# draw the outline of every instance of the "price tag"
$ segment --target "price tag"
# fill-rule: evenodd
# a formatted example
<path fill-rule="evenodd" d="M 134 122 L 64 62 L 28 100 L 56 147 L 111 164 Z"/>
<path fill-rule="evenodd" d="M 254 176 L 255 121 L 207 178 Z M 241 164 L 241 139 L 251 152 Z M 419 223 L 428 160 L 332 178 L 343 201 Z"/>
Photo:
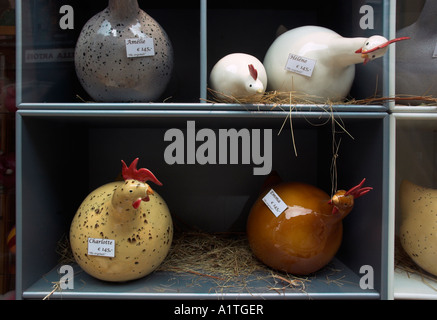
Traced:
<path fill-rule="evenodd" d="M 115 257 L 115 240 L 104 239 L 88 238 L 88 255 L 93 256 L 114 257 Z"/>
<path fill-rule="evenodd" d="M 290 54 L 285 67 L 286 70 L 302 75 L 309 77 L 311 77 L 313 73 L 317 61 L 312 59 L 307 58 L 293 54 Z"/>
<path fill-rule="evenodd" d="M 154 42 L 153 38 L 135 38 L 131 39 L 127 39 L 125 40 L 127 57 L 130 58 L 141 57 L 150 56 L 154 56 L 155 54 L 154 46 Z"/>
<path fill-rule="evenodd" d="M 288 207 L 286 203 L 282 200 L 276 192 L 272 189 L 267 194 L 262 200 L 272 212 L 276 217 L 279 217 Z"/>

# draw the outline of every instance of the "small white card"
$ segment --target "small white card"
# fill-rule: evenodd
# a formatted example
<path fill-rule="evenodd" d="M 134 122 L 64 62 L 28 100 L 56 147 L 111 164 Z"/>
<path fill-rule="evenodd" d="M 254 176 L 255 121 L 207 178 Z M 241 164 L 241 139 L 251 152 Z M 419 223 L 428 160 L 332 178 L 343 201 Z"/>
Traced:
<path fill-rule="evenodd" d="M 88 255 L 93 256 L 114 257 L 115 257 L 115 240 L 105 239 L 88 238 Z"/>
<path fill-rule="evenodd" d="M 131 39 L 127 39 L 125 40 L 127 57 L 130 58 L 150 56 L 154 56 L 155 54 L 154 43 L 154 39 L 152 38 L 133 38 Z"/>
<path fill-rule="evenodd" d="M 266 195 L 262 200 L 277 218 L 278 217 L 288 208 L 287 204 L 282 200 L 276 192 L 272 189 Z"/>
<path fill-rule="evenodd" d="M 313 73 L 317 61 L 312 59 L 293 54 L 290 54 L 285 67 L 286 70 L 302 75 L 309 77 L 311 77 Z"/>
<path fill-rule="evenodd" d="M 433 54 L 432 58 L 433 56 L 433 58 L 437 58 L 437 44 L 436 44 Z"/>

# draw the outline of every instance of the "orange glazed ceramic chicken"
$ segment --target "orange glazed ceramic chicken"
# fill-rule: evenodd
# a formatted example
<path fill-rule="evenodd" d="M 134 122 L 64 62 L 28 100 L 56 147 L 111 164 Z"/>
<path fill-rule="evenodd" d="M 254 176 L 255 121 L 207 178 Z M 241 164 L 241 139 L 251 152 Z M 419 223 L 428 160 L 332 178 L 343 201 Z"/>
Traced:
<path fill-rule="evenodd" d="M 331 199 L 323 190 L 308 184 L 293 182 L 281 183 L 266 191 L 257 199 L 250 212 L 247 224 L 247 234 L 250 246 L 255 256 L 272 268 L 289 273 L 299 275 L 306 275 L 317 271 L 330 262 L 339 249 L 342 239 L 342 221 L 350 212 L 354 205 L 354 200 L 370 191 L 371 187 L 362 187 L 365 182 L 365 178 L 359 185 L 347 191 L 337 191 Z M 273 212 L 269 207 L 268 201 L 274 202 Z M 274 210 L 280 208 L 282 203 L 283 210 L 273 214 Z"/>

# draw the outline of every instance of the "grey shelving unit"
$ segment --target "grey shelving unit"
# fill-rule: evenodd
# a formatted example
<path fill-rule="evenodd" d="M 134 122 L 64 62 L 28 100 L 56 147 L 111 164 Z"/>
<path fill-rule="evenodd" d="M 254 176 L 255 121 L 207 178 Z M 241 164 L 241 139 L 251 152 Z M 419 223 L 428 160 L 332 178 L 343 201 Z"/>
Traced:
<path fill-rule="evenodd" d="M 424 108 L 406 107 L 402 107 L 403 111 L 401 112 L 396 111 L 391 114 L 392 140 L 396 141 L 393 146 L 393 165 L 397 168 L 390 182 L 393 207 L 390 211 L 391 219 L 394 222 L 393 233 L 396 237 L 401 221 L 401 212 L 398 193 L 401 181 L 405 179 L 422 186 L 436 189 L 435 162 L 436 143 L 435 136 L 437 127 L 436 125 L 437 115 L 433 110 L 433 106 Z M 393 274 L 393 299 L 437 299 L 437 282 L 427 277 L 430 274 L 417 272 L 407 272 L 401 268 L 396 268 Z"/>
<path fill-rule="evenodd" d="M 49 20 L 59 4 L 49 1 L 52 10 L 45 11 L 39 1 L 17 1 L 17 71 L 18 75 L 17 150 L 17 299 L 42 299 L 52 291 L 52 282 L 59 281 L 57 243 L 68 231 L 71 220 L 79 204 L 90 191 L 114 178 L 119 172 L 120 159 L 130 160 L 137 157 L 165 183 L 159 191 L 167 202 L 173 215 L 188 224 L 209 232 L 226 231 L 234 227 L 244 230 L 245 217 L 265 177 L 252 175 L 253 165 L 166 165 L 163 156 L 167 144 L 163 138 L 166 130 L 173 128 L 186 129 L 187 121 L 195 121 L 197 128 L 273 129 L 272 167 L 285 179 L 309 182 L 329 192 L 331 187 L 332 125 L 334 119 L 343 125 L 347 134 L 336 125 L 336 139 L 342 139 L 338 160 L 338 186 L 349 188 L 365 178 L 374 190 L 356 203 L 354 210 L 345 220 L 343 244 L 330 269 L 324 269 L 313 276 L 305 293 L 290 289 L 280 293 L 271 291 L 263 281 L 253 280 L 252 287 L 241 290 L 214 288 L 214 283 L 204 279 L 194 288 L 188 285 L 197 276 L 158 272 L 137 281 L 124 284 L 111 284 L 92 279 L 76 266 L 75 289 L 52 293 L 51 298 L 208 299 L 228 298 L 299 299 L 317 298 L 356 299 L 386 299 L 392 296 L 393 275 L 392 228 L 393 224 L 391 176 L 392 150 L 392 124 L 389 104 L 373 105 L 247 105 L 212 103 L 208 100 L 207 87 L 209 71 L 218 58 L 230 52 L 245 51 L 262 59 L 280 23 L 290 28 L 306 24 L 319 24 L 335 29 L 346 36 L 362 36 L 378 33 L 389 37 L 393 33 L 390 16 L 396 1 L 357 1 L 335 0 L 318 7 L 303 3 L 286 4 L 276 1 L 251 7 L 226 1 L 215 4 L 203 0 L 184 8 L 174 8 L 171 4 L 148 8 L 146 2 L 139 1 L 140 6 L 160 22 L 174 41 L 176 60 L 175 79 L 171 86 L 172 98 L 164 103 L 146 103 L 124 104 L 81 102 L 76 95 L 86 99 L 77 83 L 73 61 L 50 64 L 26 62 L 26 51 L 58 47 L 71 48 L 82 23 L 106 6 L 106 0 L 95 1 L 91 3 L 75 2 L 76 30 L 62 31 L 39 22 Z M 368 68 L 359 65 L 352 93 L 358 99 L 375 94 L 387 96 L 393 93 L 391 53 Z M 358 25 L 360 6 L 368 3 L 375 9 L 375 30 L 361 30 Z M 374 289 L 360 289 L 360 267 L 370 265 L 374 271 Z M 326 280 L 327 276 L 345 281 L 341 285 Z M 287 125 L 281 128 L 289 115 L 293 120 L 293 128 Z M 297 155 L 293 152 L 292 129 Z"/>
<path fill-rule="evenodd" d="M 419 185 L 431 188 L 436 188 L 435 171 L 435 138 L 437 107 L 428 103 L 413 106 L 392 103 L 389 104 L 390 122 L 390 149 L 389 218 L 390 224 L 389 229 L 390 235 L 389 252 L 394 258 L 398 243 L 395 240 L 397 236 L 401 220 L 401 212 L 398 193 L 400 184 L 403 179 L 407 179 Z M 413 273 L 404 271 L 396 266 L 389 266 L 389 299 L 437 299 L 437 282 L 429 278 L 426 272 Z M 427 0 L 417 3 L 410 1 L 402 1 L 399 5 L 401 10 L 409 7 L 409 11 L 396 17 L 396 6 L 391 6 L 391 36 L 395 36 L 396 27 L 396 20 L 399 24 L 399 28 L 408 26 L 417 20 Z M 390 73 L 390 92 L 400 96 L 405 93 L 395 91 L 395 71 Z M 395 65 L 396 49 L 393 49 L 390 56 L 390 64 Z M 409 23 L 403 24 L 398 22 L 410 19 Z M 419 96 L 424 92 L 417 92 Z"/>

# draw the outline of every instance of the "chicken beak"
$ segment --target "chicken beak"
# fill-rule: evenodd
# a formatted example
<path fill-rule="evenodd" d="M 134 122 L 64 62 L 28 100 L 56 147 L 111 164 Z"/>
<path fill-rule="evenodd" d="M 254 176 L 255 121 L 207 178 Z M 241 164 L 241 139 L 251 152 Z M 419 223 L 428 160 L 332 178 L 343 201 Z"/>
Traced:
<path fill-rule="evenodd" d="M 370 61 L 369 56 L 367 53 L 364 53 L 362 48 L 359 49 L 354 52 L 358 54 L 361 54 L 361 56 L 364 60 L 364 65 L 368 63 Z"/>
<path fill-rule="evenodd" d="M 149 195 L 153 195 L 154 193 L 153 189 L 149 186 L 147 184 L 146 196 L 141 200 L 146 202 L 150 201 Z"/>
<path fill-rule="evenodd" d="M 387 47 L 391 44 L 396 42 L 410 39 L 410 37 L 400 37 L 402 38 L 397 38 L 386 42 L 372 48 L 368 50 L 364 50 L 363 48 L 361 48 L 354 52 L 361 55 L 361 56 L 364 60 L 364 64 L 366 64 L 371 60 L 369 57 L 369 53 L 374 52 L 378 50 L 384 49 L 387 50 Z M 378 56 L 382 56 L 382 53 L 381 55 Z"/>
<path fill-rule="evenodd" d="M 369 55 L 367 54 L 363 54 L 360 56 L 364 59 L 364 63 L 362 64 L 366 65 L 370 60 Z"/>
<path fill-rule="evenodd" d="M 136 209 L 138 209 L 142 201 L 143 201 L 147 202 L 151 200 L 150 199 L 149 195 L 153 195 L 154 193 L 153 189 L 148 185 L 147 184 L 146 196 L 143 198 L 139 198 L 133 202 L 132 206 Z"/>

